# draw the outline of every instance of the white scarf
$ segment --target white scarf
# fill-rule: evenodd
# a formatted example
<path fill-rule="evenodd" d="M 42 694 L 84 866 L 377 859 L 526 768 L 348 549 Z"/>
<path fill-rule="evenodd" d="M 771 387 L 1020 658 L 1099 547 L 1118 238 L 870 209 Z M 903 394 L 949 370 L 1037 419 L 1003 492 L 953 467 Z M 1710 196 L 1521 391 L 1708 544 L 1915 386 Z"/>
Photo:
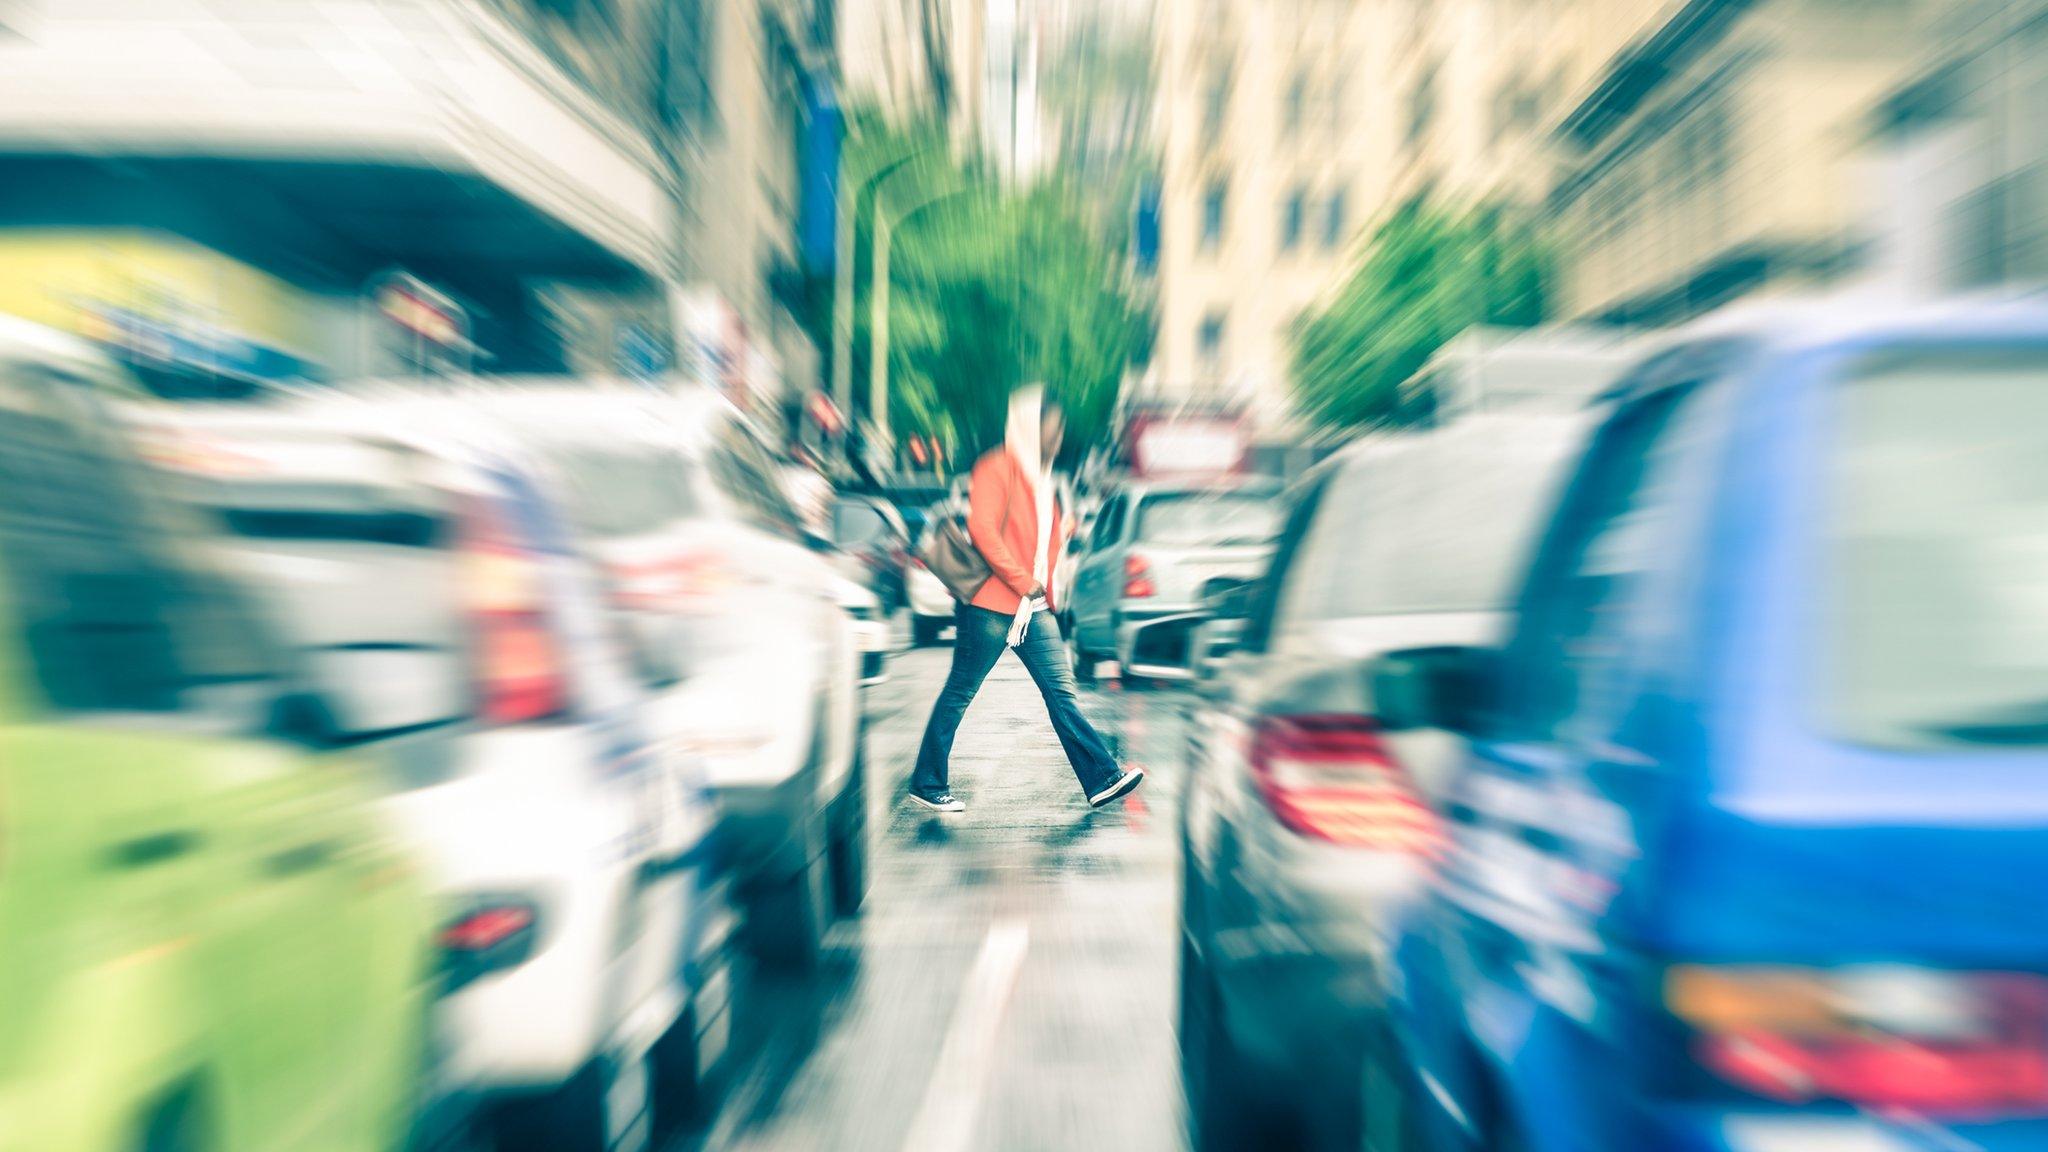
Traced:
<path fill-rule="evenodd" d="M 1026 479 L 1033 495 L 1036 513 L 1036 536 L 1031 564 L 1034 581 L 1043 588 L 1049 579 L 1053 492 L 1049 461 L 1040 462 L 1041 436 L 1042 389 L 1034 386 L 1019 389 L 1011 396 L 1005 430 L 1006 448 Z M 1007 637 L 1007 643 L 1013 648 L 1021 645 L 1032 614 L 1033 601 L 1027 597 L 1021 600 Z"/>

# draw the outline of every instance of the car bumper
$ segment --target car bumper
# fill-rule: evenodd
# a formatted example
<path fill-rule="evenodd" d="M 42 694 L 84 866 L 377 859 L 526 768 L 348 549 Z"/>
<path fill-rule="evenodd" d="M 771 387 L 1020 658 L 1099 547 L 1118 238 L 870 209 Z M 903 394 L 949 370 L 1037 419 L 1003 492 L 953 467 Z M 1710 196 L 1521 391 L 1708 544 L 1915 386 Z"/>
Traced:
<path fill-rule="evenodd" d="M 1388 957 L 1388 916 L 1425 876 L 1412 858 L 1279 840 L 1250 850 L 1275 865 L 1262 874 L 1240 869 L 1221 880 L 1212 897 L 1231 923 L 1245 926 L 1216 932 L 1205 944 L 1205 958 L 1219 985 L 1232 1035 L 1246 1052 L 1275 1067 L 1299 1066 L 1304 1057 L 1326 1061 L 1356 1058 L 1364 1025 L 1384 1010 L 1385 968 Z"/>
<path fill-rule="evenodd" d="M 1981 1121 L 1950 1125 L 1915 1119 L 1910 1126 L 1854 1114 L 1669 1106 L 1654 1110 L 1641 1143 L 1630 1142 L 1630 1152 L 1639 1147 L 1653 1147 L 1671 1152 L 1915 1152 L 1936 1148 L 1964 1148 L 1986 1152 L 2011 1152 L 2048 1147 L 2048 1119 Z M 1559 1133 L 1554 1141 L 1535 1141 L 1537 1148 L 1575 1146 L 1569 1134 Z"/>
<path fill-rule="evenodd" d="M 1131 644 L 1133 633 L 1139 626 L 1167 617 L 1200 611 L 1200 604 L 1163 604 L 1149 600 L 1120 601 L 1113 611 L 1111 621 L 1113 632 L 1113 651 L 1120 653 L 1127 652 Z"/>
<path fill-rule="evenodd" d="M 501 898 L 529 904 L 536 910 L 536 939 L 531 956 L 481 974 L 444 993 L 435 1005 L 435 1061 L 444 1080 L 485 1091 L 543 1089 L 567 1080 L 620 1031 L 617 998 L 620 924 L 645 864 L 667 832 L 646 820 L 647 799 L 626 784 L 599 786 L 607 771 L 598 733 L 578 724 L 484 730 L 462 739 L 457 754 L 466 768 L 442 783 L 394 795 L 385 801 L 387 815 L 425 861 L 429 883 L 448 911 Z"/>
<path fill-rule="evenodd" d="M 437 1009 L 437 1029 L 448 1081 L 488 1091 L 546 1089 L 569 1079 L 605 1046 L 608 1028 L 598 990 L 609 984 L 617 911 L 624 906 L 628 876 L 609 876 L 574 892 L 558 890 L 541 906 L 541 945 L 531 957 L 513 967 L 481 977 L 442 998 Z"/>
<path fill-rule="evenodd" d="M 1197 677 L 1191 662 L 1176 663 L 1160 659 L 1155 639 L 1153 646 L 1155 651 L 1149 654 L 1139 650 L 1139 631 L 1145 626 L 1178 617 L 1183 621 L 1182 626 L 1168 629 L 1190 639 L 1194 628 L 1209 617 L 1198 611 L 1152 615 L 1121 621 L 1117 629 L 1115 656 L 1125 676 L 1171 681 L 1191 681 Z"/>

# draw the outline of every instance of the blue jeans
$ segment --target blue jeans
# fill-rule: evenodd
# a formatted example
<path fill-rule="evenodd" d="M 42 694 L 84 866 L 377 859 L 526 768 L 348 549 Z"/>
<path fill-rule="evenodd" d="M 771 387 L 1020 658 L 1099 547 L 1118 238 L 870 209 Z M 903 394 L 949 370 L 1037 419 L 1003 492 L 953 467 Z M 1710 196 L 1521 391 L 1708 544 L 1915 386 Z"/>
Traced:
<path fill-rule="evenodd" d="M 948 792 L 950 754 L 959 723 L 985 678 L 1002 653 L 1013 616 L 961 603 L 955 607 L 956 638 L 950 674 L 935 704 L 923 736 L 910 786 L 914 792 L 933 797 Z M 1018 653 L 1045 702 L 1056 734 L 1085 794 L 1094 795 L 1116 778 L 1119 769 L 1101 737 L 1079 709 L 1073 679 L 1057 624 L 1049 612 L 1034 614 Z"/>

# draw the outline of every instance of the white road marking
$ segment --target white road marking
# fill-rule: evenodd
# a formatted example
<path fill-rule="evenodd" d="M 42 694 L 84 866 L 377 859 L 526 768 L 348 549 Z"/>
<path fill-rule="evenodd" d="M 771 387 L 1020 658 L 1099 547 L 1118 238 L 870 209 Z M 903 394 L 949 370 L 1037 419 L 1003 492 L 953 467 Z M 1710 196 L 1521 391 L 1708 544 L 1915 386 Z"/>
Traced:
<path fill-rule="evenodd" d="M 1029 928 L 1021 919 L 1003 919 L 993 924 L 967 977 L 936 1061 L 934 1070 L 903 1146 L 904 1152 L 963 1152 L 968 1148 L 993 1063 L 1000 1026 L 1028 948 Z"/>

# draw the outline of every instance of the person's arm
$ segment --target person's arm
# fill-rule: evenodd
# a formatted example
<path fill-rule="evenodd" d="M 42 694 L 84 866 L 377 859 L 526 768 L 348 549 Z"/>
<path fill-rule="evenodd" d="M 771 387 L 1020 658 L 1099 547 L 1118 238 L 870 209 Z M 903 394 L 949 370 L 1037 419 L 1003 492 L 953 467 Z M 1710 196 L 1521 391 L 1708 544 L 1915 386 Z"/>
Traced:
<path fill-rule="evenodd" d="M 1030 596 L 1037 588 L 1029 566 L 1020 563 L 1003 538 L 1003 522 L 1010 495 L 1006 487 L 1008 461 L 998 452 L 977 464 L 970 479 L 968 528 L 971 539 L 989 565 L 993 574 L 1019 596 Z"/>

